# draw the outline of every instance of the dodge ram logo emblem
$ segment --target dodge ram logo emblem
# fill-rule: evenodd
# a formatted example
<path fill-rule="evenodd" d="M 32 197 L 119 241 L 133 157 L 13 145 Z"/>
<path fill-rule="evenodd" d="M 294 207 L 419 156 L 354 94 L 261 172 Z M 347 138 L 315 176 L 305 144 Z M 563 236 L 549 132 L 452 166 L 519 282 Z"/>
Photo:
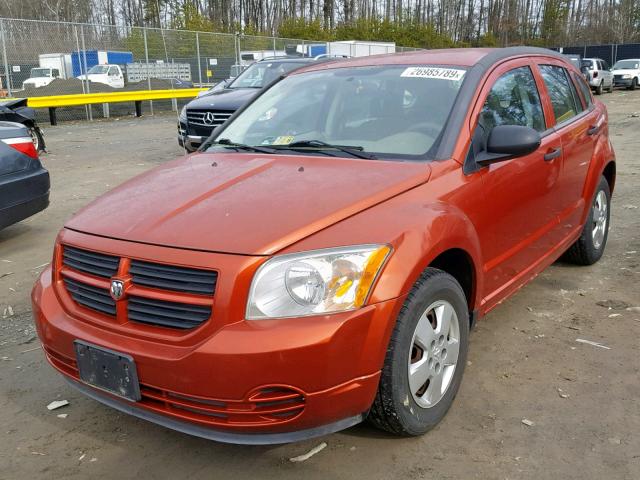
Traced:
<path fill-rule="evenodd" d="M 113 280 L 111 281 L 110 292 L 111 296 L 115 301 L 119 300 L 123 297 L 124 291 L 124 284 L 122 281 L 118 280 Z"/>
<path fill-rule="evenodd" d="M 215 115 L 211 112 L 206 112 L 203 118 L 204 123 L 209 125 L 213 124 L 213 123 L 215 119 Z"/>

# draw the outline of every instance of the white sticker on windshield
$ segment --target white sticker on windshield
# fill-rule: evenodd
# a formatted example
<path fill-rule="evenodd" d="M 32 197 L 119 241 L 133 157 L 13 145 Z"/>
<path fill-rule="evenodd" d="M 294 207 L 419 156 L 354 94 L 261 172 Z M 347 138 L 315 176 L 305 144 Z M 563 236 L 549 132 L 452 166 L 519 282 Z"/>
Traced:
<path fill-rule="evenodd" d="M 464 76 L 467 71 L 460 69 L 433 67 L 408 67 L 402 72 L 401 77 L 407 77 L 426 78 L 441 79 L 453 81 L 460 81 Z"/>

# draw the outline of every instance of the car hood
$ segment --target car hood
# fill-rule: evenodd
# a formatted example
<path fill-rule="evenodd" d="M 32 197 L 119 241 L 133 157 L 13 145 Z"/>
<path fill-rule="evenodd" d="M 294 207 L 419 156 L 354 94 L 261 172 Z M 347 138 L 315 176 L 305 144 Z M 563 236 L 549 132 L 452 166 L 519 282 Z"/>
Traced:
<path fill-rule="evenodd" d="M 238 88 L 236 89 L 224 89 L 206 94 L 191 101 L 187 107 L 188 109 L 223 110 L 236 110 L 257 95 L 260 89 L 256 88 Z"/>
<path fill-rule="evenodd" d="M 632 76 L 637 74 L 639 70 L 635 69 L 619 69 L 617 70 L 612 70 L 612 73 L 615 75 L 626 75 L 624 74 L 632 75 Z"/>
<path fill-rule="evenodd" d="M 82 210 L 66 224 L 67 228 L 86 233 L 136 242 L 215 252 L 258 255 L 272 254 L 320 230 L 427 181 L 431 170 L 427 163 L 418 163 L 365 160 L 334 157 L 266 155 L 235 153 L 208 154 L 202 153 L 185 157 L 156 168 L 129 181 L 99 198 Z"/>

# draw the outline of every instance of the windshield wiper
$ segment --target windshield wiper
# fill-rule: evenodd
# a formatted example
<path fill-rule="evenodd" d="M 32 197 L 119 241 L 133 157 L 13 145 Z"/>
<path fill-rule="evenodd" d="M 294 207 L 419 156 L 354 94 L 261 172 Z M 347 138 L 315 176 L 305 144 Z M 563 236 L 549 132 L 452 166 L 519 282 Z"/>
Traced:
<path fill-rule="evenodd" d="M 233 148 L 238 151 L 242 150 L 268 154 L 274 154 L 275 152 L 271 149 L 261 147 L 257 146 L 246 145 L 246 144 L 235 143 L 230 140 L 226 138 L 223 138 L 218 140 L 211 143 L 210 146 L 217 145 L 221 145 L 224 147 Z"/>
<path fill-rule="evenodd" d="M 303 140 L 284 145 L 271 145 L 272 148 L 295 149 L 299 148 L 304 149 L 308 148 L 322 151 L 323 150 L 335 150 L 352 155 L 352 156 L 363 159 L 377 159 L 375 155 L 369 153 L 365 153 L 363 146 L 356 146 L 338 145 L 332 144 L 318 140 Z"/>

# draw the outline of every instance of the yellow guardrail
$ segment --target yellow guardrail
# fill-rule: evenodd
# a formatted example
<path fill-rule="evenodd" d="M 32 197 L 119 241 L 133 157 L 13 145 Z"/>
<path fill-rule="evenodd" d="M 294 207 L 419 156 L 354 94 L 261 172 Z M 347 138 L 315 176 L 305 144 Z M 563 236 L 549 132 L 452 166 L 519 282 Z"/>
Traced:
<path fill-rule="evenodd" d="M 97 93 L 76 94 L 36 97 L 28 97 L 28 106 L 35 108 L 54 108 L 75 106 L 92 104 L 145 101 L 152 100 L 162 100 L 166 99 L 195 97 L 199 92 L 207 90 L 202 88 L 191 88 L 187 89 L 149 90 Z"/>
<path fill-rule="evenodd" d="M 189 88 L 187 89 L 147 90 L 98 93 L 75 94 L 35 97 L 28 97 L 27 102 L 28 106 L 34 108 L 49 108 L 50 121 L 52 125 L 56 125 L 57 122 L 55 108 L 79 106 L 91 104 L 104 104 L 128 102 L 135 102 L 136 116 L 141 116 L 141 101 L 162 100 L 184 98 L 193 98 L 199 93 L 208 89 L 204 88 Z"/>

